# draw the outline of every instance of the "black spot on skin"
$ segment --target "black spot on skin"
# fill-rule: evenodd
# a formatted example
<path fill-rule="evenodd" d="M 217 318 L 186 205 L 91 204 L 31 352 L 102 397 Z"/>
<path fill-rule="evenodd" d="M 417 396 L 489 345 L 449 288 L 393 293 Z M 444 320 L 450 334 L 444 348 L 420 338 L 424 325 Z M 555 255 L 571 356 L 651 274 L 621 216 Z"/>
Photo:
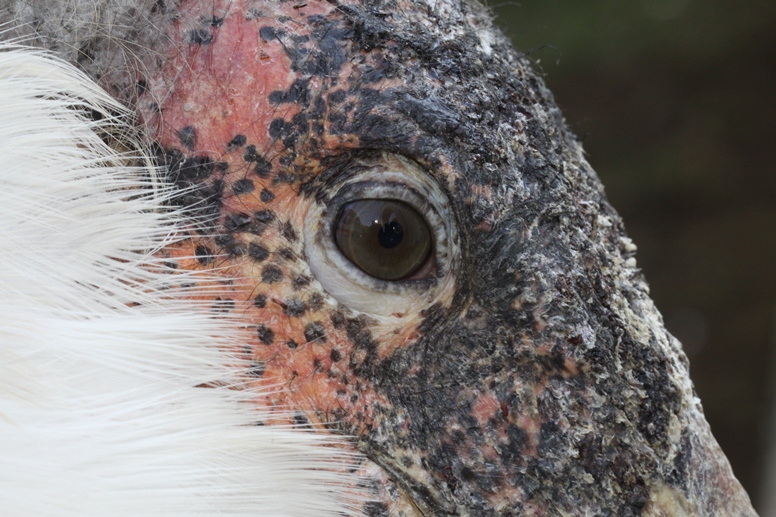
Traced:
<path fill-rule="evenodd" d="M 232 258 L 244 255 L 246 253 L 244 246 L 235 239 L 234 235 L 230 234 L 219 234 L 214 239 L 215 244 Z"/>
<path fill-rule="evenodd" d="M 298 347 L 298 343 L 294 340 L 292 339 L 288 341 L 287 342 L 286 344 L 289 349 L 295 349 Z"/>
<path fill-rule="evenodd" d="M 250 258 L 257 262 L 262 262 L 268 258 L 269 254 L 269 250 L 261 244 L 253 243 L 249 243 L 248 250 L 248 254 Z"/>
<path fill-rule="evenodd" d="M 274 212 L 268 209 L 267 209 L 256 212 L 254 215 L 257 222 L 264 224 L 268 224 L 275 220 Z"/>
<path fill-rule="evenodd" d="M 262 221 L 257 221 L 249 215 L 244 213 L 234 213 L 226 216 L 224 223 L 224 227 L 230 232 L 244 232 L 256 235 L 261 235 L 266 230 L 267 224 Z"/>
<path fill-rule="evenodd" d="M 224 225 L 227 230 L 231 232 L 236 232 L 243 231 L 252 223 L 252 219 L 249 214 L 241 213 L 236 213 L 232 214 L 229 214 L 225 219 Z"/>
<path fill-rule="evenodd" d="M 362 350 L 366 352 L 366 357 L 361 365 L 353 365 L 355 373 L 359 375 L 374 375 L 375 362 L 377 359 L 377 344 L 368 328 L 371 324 L 369 318 L 360 315 L 359 317 L 346 320 L 346 332 L 349 339 L 354 345 L 357 350 Z"/>
<path fill-rule="evenodd" d="M 258 156 L 255 161 L 255 164 L 253 170 L 254 174 L 261 178 L 267 178 L 272 170 L 272 166 L 267 160 L 262 157 Z"/>
<path fill-rule="evenodd" d="M 262 294 L 258 294 L 254 299 L 254 306 L 261 309 L 266 307 L 266 304 L 267 300 L 266 295 Z"/>
<path fill-rule="evenodd" d="M 298 238 L 297 233 L 293 226 L 289 221 L 283 224 L 281 231 L 281 235 L 287 240 L 291 242 L 296 242 Z"/>
<path fill-rule="evenodd" d="M 369 502 L 364 505 L 364 511 L 367 517 L 390 517 L 390 513 L 388 508 L 385 503 L 379 502 Z"/>
<path fill-rule="evenodd" d="M 345 133 L 346 131 L 345 127 L 348 120 L 347 115 L 337 112 L 333 112 L 329 114 L 328 119 L 330 123 L 330 132 L 335 135 Z"/>
<path fill-rule="evenodd" d="M 260 341 L 264 344 L 269 345 L 273 344 L 275 338 L 275 334 L 273 330 L 269 328 L 264 325 L 259 325 L 257 329 L 257 334 Z"/>
<path fill-rule="evenodd" d="M 284 119 L 278 118 L 271 121 L 268 131 L 269 135 L 273 138 L 280 138 L 284 136 L 289 133 L 293 132 L 293 125 L 289 124 Z"/>
<path fill-rule="evenodd" d="M 309 17 L 309 22 L 314 28 L 311 36 L 317 43 L 319 50 L 312 58 L 303 63 L 297 63 L 297 68 L 303 67 L 307 73 L 318 75 L 328 75 L 340 70 L 343 64 L 347 61 L 348 57 L 345 51 L 345 40 L 353 39 L 354 33 L 353 28 L 340 26 L 336 21 L 330 22 L 321 17 Z"/>
<path fill-rule="evenodd" d="M 252 180 L 248 179 L 240 179 L 233 184 L 232 188 L 234 193 L 238 195 L 252 192 L 255 190 L 255 186 Z"/>
<path fill-rule="evenodd" d="M 338 311 L 331 315 L 331 319 L 332 325 L 336 328 L 341 328 L 345 326 L 346 321 L 345 317 L 342 313 Z"/>
<path fill-rule="evenodd" d="M 302 427 L 308 427 L 310 426 L 309 421 L 304 415 L 298 413 L 296 414 L 295 414 L 293 418 L 295 426 L 296 425 Z"/>
<path fill-rule="evenodd" d="M 455 445 L 461 446 L 465 444 L 466 440 L 466 435 L 459 429 L 457 429 L 452 432 L 451 437 Z M 412 465 L 411 460 L 409 465 L 404 465 L 408 467 Z"/>
<path fill-rule="evenodd" d="M 178 131 L 177 134 L 178 138 L 182 145 L 190 150 L 194 149 L 196 142 L 196 133 L 195 129 L 191 126 L 186 126 Z"/>
<path fill-rule="evenodd" d="M 201 45 L 208 45 L 213 41 L 213 36 L 211 32 L 207 30 L 202 28 L 197 28 L 199 29 L 194 29 L 189 32 L 189 41 L 194 44 Z"/>
<path fill-rule="evenodd" d="M 262 377 L 265 372 L 265 363 L 258 361 L 251 364 L 247 371 L 248 375 L 255 377 Z"/>
<path fill-rule="evenodd" d="M 276 251 L 278 257 L 280 257 L 282 260 L 289 261 L 293 260 L 296 258 L 296 254 L 290 248 L 284 247 Z"/>
<path fill-rule="evenodd" d="M 245 135 L 238 134 L 229 141 L 227 145 L 227 151 L 231 151 L 238 148 L 242 147 L 246 143 L 247 139 Z"/>
<path fill-rule="evenodd" d="M 224 17 L 218 17 L 214 15 L 210 21 L 210 26 L 216 28 L 220 27 L 223 23 L 224 19 Z"/>
<path fill-rule="evenodd" d="M 301 300 L 297 298 L 292 298 L 286 302 L 283 308 L 283 313 L 290 317 L 298 317 L 302 315 L 306 312 L 308 308 L 306 304 Z"/>
<path fill-rule="evenodd" d="M 196 246 L 195 254 L 197 259 L 201 265 L 206 266 L 214 262 L 215 258 L 214 259 L 213 252 L 207 246 L 201 245 Z"/>
<path fill-rule="evenodd" d="M 461 469 L 461 477 L 464 481 L 471 482 L 475 480 L 476 480 L 476 475 L 470 468 L 466 467 L 465 467 Z"/>
<path fill-rule="evenodd" d="M 243 159 L 247 162 L 254 162 L 259 156 L 257 149 L 255 145 L 250 145 L 246 147 L 246 148 L 243 154 Z"/>
<path fill-rule="evenodd" d="M 308 106 L 310 101 L 310 96 L 308 87 L 309 79 L 296 79 L 288 91 L 280 91 L 280 90 L 271 92 L 268 98 L 270 102 L 274 104 L 291 103 L 296 103 L 301 105 L 304 107 Z"/>
<path fill-rule="evenodd" d="M 302 131 L 307 128 L 308 124 L 308 117 L 305 113 L 301 112 L 292 117 L 292 123 L 297 131 Z"/>
<path fill-rule="evenodd" d="M 340 351 L 336 349 L 332 349 L 330 353 L 330 359 L 334 362 L 338 362 L 342 359 L 342 355 Z"/>
<path fill-rule="evenodd" d="M 269 42 L 274 40 L 278 38 L 279 34 L 282 34 L 282 31 L 278 31 L 275 27 L 267 26 L 260 28 L 259 32 L 261 39 L 265 42 Z"/>
<path fill-rule="evenodd" d="M 185 157 L 178 149 L 164 153 L 159 159 L 167 167 L 172 181 L 182 187 L 188 186 L 192 183 L 200 182 L 210 177 L 214 168 L 213 161 L 207 156 Z M 180 182 L 189 182 L 187 185 Z"/>
<path fill-rule="evenodd" d="M 331 104 L 340 104 L 345 101 L 347 94 L 345 90 L 339 89 L 341 90 L 336 90 L 328 95 L 328 99 Z"/>
<path fill-rule="evenodd" d="M 310 323 L 306 325 L 304 332 L 305 339 L 308 343 L 313 341 L 324 342 L 327 340 L 325 329 L 322 323 L 318 321 Z"/>
<path fill-rule="evenodd" d="M 260 194 L 260 200 L 265 203 L 268 203 L 275 199 L 275 194 L 270 191 L 266 189 L 263 189 Z"/>
<path fill-rule="evenodd" d="M 136 86 L 138 96 L 141 96 L 145 94 L 147 90 L 147 81 L 142 78 L 137 81 Z"/>
<path fill-rule="evenodd" d="M 326 102 L 323 97 L 316 97 L 315 102 L 313 108 L 310 112 L 310 117 L 317 120 L 319 122 L 324 116 L 327 110 L 327 106 Z"/>
<path fill-rule="evenodd" d="M 280 268 L 274 265 L 267 265 L 262 271 L 262 282 L 268 284 L 276 283 L 281 280 L 283 276 L 282 272 Z"/>
<path fill-rule="evenodd" d="M 258 152 L 257 148 L 253 145 L 249 145 L 245 150 L 243 154 L 243 159 L 247 162 L 255 164 L 253 170 L 256 175 L 262 178 L 267 178 L 272 168 L 271 164 L 263 157 Z"/>
<path fill-rule="evenodd" d="M 292 282 L 292 287 L 295 292 L 309 285 L 311 281 L 311 279 L 305 276 L 299 276 L 294 278 Z"/>
<path fill-rule="evenodd" d="M 313 293 L 310 297 L 308 301 L 308 306 L 309 304 L 310 309 L 316 311 L 323 307 L 324 297 L 319 293 Z"/>

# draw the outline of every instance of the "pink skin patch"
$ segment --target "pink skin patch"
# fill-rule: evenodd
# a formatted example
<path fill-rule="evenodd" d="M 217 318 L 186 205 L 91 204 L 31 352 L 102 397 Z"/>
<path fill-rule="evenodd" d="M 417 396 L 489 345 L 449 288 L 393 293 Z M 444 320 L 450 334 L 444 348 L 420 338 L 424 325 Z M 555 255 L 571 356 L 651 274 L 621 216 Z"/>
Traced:
<path fill-rule="evenodd" d="M 216 164 L 207 182 L 218 182 L 222 195 L 219 204 L 218 225 L 230 232 L 230 251 L 209 239 L 192 239 L 189 245 L 168 253 L 183 257 L 212 252 L 213 259 L 184 261 L 185 268 L 213 269 L 241 280 L 241 284 L 229 287 L 233 310 L 241 314 L 245 325 L 255 329 L 249 352 L 261 371 L 256 382 L 283 387 L 267 403 L 282 409 L 298 410 L 312 422 L 336 421 L 344 415 L 357 427 L 373 424 L 370 409 L 380 398 L 367 384 L 351 382 L 348 364 L 350 357 L 359 358 L 344 328 L 332 324 L 332 302 L 309 288 L 312 278 L 303 262 L 302 233 L 304 215 L 312 200 L 299 195 L 300 180 L 308 180 L 322 170 L 321 159 L 358 145 L 357 138 L 330 132 L 325 110 L 315 122 L 323 125 L 323 130 L 313 136 L 301 130 L 292 145 L 273 129 L 284 122 L 290 125 L 305 107 L 299 102 L 284 102 L 294 94 L 316 96 L 336 82 L 345 83 L 352 72 L 350 61 L 342 63 L 336 78 L 299 73 L 293 69 L 297 64 L 289 56 L 288 41 L 297 41 L 299 53 L 311 46 L 310 18 L 332 14 L 333 8 L 328 3 L 267 3 L 254 13 L 244 2 L 186 2 L 180 7 L 180 15 L 167 30 L 171 51 L 158 72 L 149 75 L 147 92 L 139 103 L 143 122 L 150 134 L 164 149 L 179 150 L 185 157 L 204 157 Z M 315 138 L 315 156 L 293 152 Z M 276 180 L 285 171 L 298 175 L 288 182 Z M 293 90 L 302 78 L 306 94 Z M 208 27 L 202 20 L 213 20 Z"/>

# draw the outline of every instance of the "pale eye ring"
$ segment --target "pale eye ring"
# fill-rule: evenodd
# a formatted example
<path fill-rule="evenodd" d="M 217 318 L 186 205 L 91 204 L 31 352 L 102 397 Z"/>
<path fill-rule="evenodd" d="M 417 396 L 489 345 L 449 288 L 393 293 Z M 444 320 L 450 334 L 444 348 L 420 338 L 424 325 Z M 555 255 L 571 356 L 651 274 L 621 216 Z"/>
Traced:
<path fill-rule="evenodd" d="M 459 251 L 455 218 L 446 195 L 431 175 L 414 162 L 402 157 L 385 153 L 380 155 L 356 160 L 336 176 L 330 176 L 320 186 L 304 217 L 305 253 L 310 270 L 320 284 L 334 299 L 352 309 L 378 316 L 401 316 L 416 313 L 434 303 L 443 303 L 454 291 L 452 287 Z"/>

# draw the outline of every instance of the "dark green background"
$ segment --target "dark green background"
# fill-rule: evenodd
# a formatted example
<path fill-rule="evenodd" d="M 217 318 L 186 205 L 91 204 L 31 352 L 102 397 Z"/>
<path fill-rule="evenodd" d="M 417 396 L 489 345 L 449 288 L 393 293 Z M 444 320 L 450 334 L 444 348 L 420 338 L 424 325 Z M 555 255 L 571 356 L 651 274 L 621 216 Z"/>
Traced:
<path fill-rule="evenodd" d="M 776 131 L 773 126 L 776 118 L 776 1 L 669 0 L 525 0 L 520 3 L 491 3 L 499 15 L 498 21 L 519 48 L 537 63 L 573 130 L 583 138 L 588 157 L 605 184 L 610 200 L 623 216 L 629 232 L 639 247 L 638 259 L 670 331 L 682 341 L 691 361 L 691 373 L 714 433 L 757 506 L 764 492 L 762 482 L 769 410 L 774 389 L 776 298 Z"/>

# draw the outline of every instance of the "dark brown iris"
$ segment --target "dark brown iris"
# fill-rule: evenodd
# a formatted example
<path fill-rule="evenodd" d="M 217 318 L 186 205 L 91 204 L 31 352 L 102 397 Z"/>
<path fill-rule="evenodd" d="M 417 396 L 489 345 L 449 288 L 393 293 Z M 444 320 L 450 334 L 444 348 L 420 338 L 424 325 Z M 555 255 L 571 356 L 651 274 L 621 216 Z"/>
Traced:
<path fill-rule="evenodd" d="M 412 207 L 406 203 L 397 200 L 365 199 L 346 204 L 341 208 L 334 230 L 334 239 L 341 252 L 354 264 L 369 275 L 383 280 L 394 281 L 408 278 L 421 269 L 429 259 L 432 246 L 432 236 L 427 224 L 422 216 Z"/>

